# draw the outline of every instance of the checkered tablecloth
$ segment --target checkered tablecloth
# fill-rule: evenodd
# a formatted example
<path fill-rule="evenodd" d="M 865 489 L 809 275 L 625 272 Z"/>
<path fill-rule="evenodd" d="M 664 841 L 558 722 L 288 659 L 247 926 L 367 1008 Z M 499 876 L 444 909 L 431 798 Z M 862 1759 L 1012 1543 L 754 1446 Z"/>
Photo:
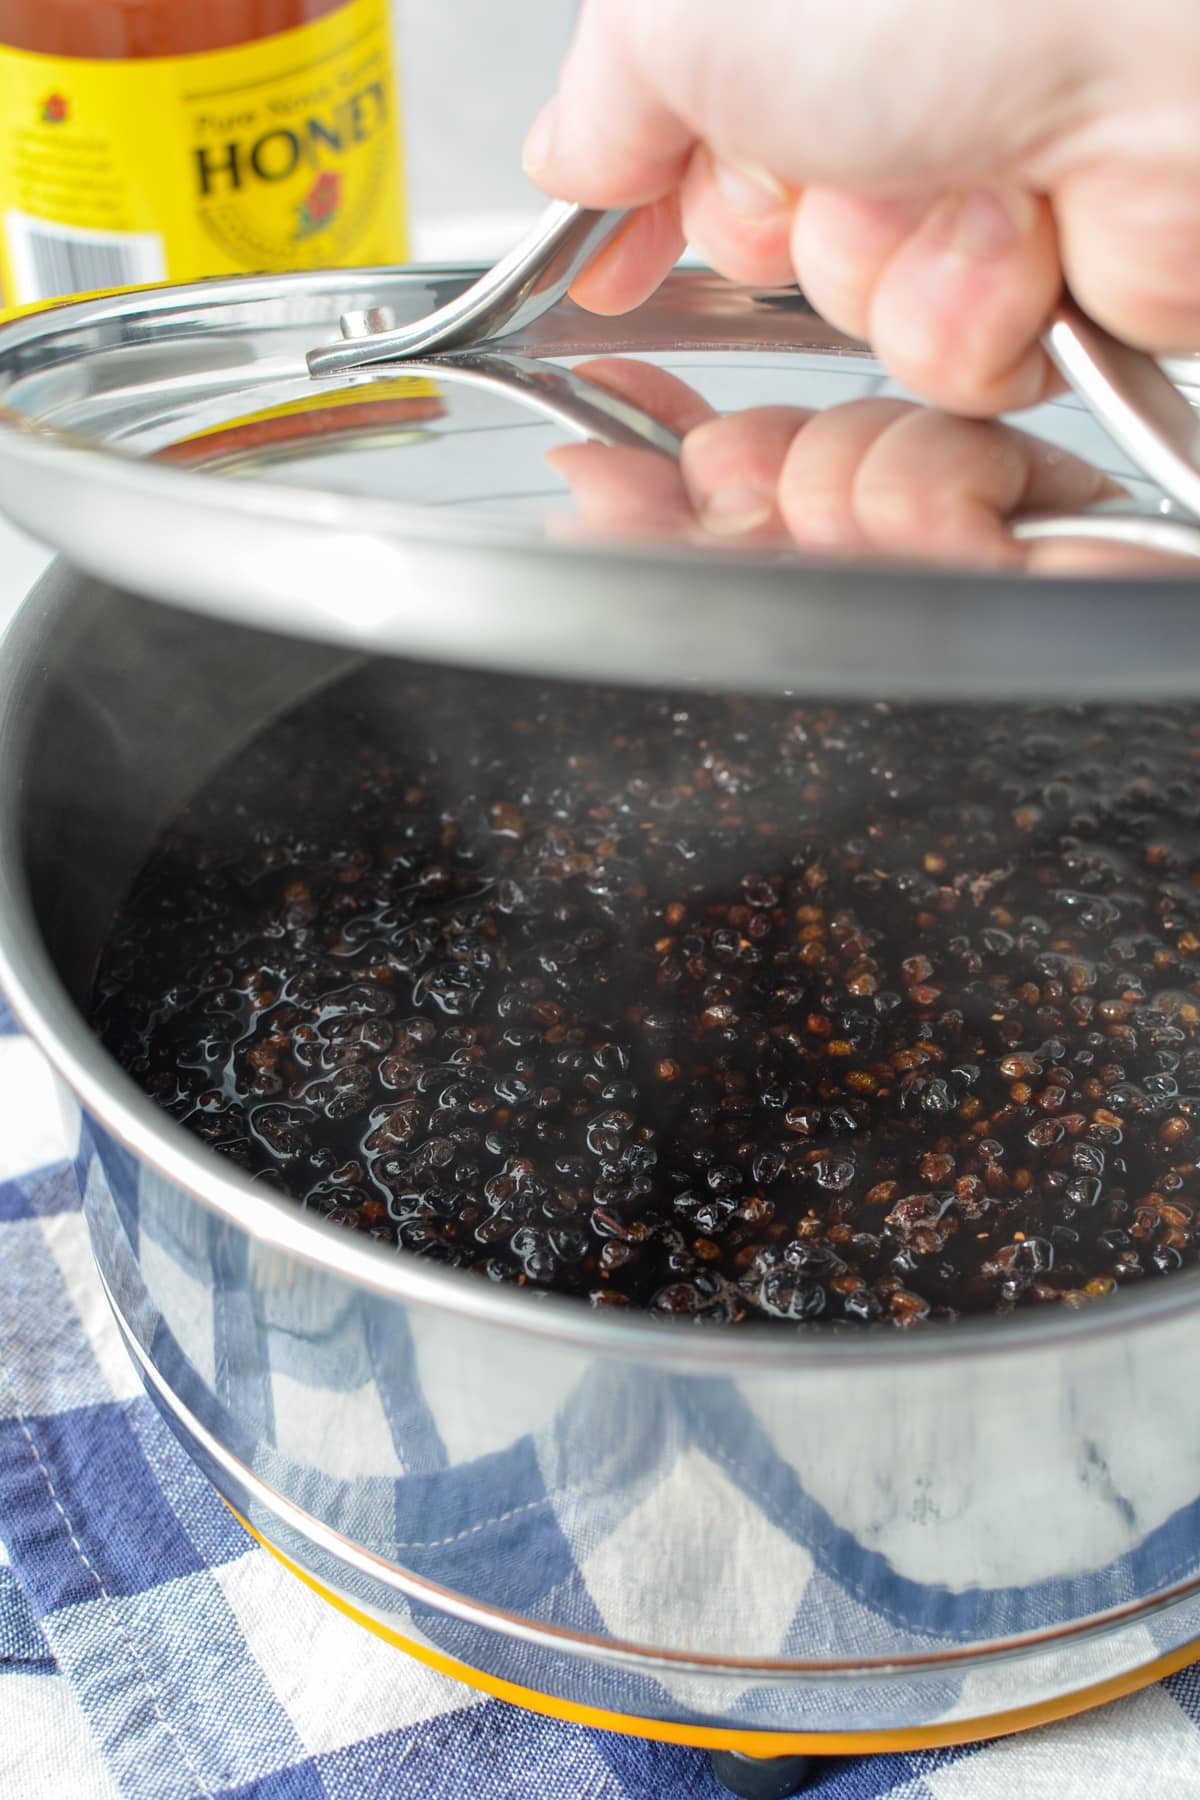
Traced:
<path fill-rule="evenodd" d="M 360 1629 L 302 1586 L 241 1531 L 161 1423 L 127 1363 L 93 1270 L 54 1091 L 41 1059 L 0 1005 L 0 1795 L 6 1800 L 174 1799 L 178 1796 L 292 1800 L 718 1800 L 721 1792 L 702 1753 L 631 1741 L 521 1713 L 442 1678 Z M 1200 1797 L 1200 1670 L 1193 1669 L 1090 1717 L 967 1750 L 828 1762 L 808 1788 L 824 1800 L 1170 1800 Z"/>

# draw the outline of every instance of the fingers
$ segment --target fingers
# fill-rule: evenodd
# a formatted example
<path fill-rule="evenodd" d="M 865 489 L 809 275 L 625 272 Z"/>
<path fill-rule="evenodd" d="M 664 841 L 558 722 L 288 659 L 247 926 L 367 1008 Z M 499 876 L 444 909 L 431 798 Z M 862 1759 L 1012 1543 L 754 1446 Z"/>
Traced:
<path fill-rule="evenodd" d="M 674 193 L 641 209 L 571 287 L 571 298 L 591 312 L 609 316 L 627 311 L 649 298 L 672 268 L 686 245 L 680 221 L 680 196 Z"/>
<path fill-rule="evenodd" d="M 786 540 L 776 503 L 776 490 L 790 444 L 812 415 L 800 409 L 765 407 L 737 415 L 718 416 L 680 381 L 661 370 L 615 359 L 584 365 L 577 372 L 639 404 L 686 435 L 679 465 L 652 451 L 613 449 L 595 444 L 566 446 L 549 454 L 547 463 L 566 481 L 577 503 L 578 519 L 556 522 L 553 535 L 683 539 L 702 542 L 735 537 L 750 548 Z"/>
<path fill-rule="evenodd" d="M 854 338 L 867 338 L 873 292 L 888 264 L 919 224 L 930 206 L 928 199 L 856 195 L 837 189 L 809 187 L 797 205 L 791 233 L 791 251 L 796 275 L 810 303 L 831 323 Z"/>
<path fill-rule="evenodd" d="M 1082 302 L 1139 342 L 1188 346 L 1200 341 L 1188 280 L 1200 239 L 1184 180 L 1160 211 L 1166 294 L 1150 295 L 1151 271 L 1138 270 L 1147 192 L 1140 180 L 1106 191 L 1088 160 L 1070 177 L 1061 149 L 1096 111 L 1097 70 L 1109 66 L 1077 33 L 1065 33 L 1055 0 L 1035 9 L 1026 34 L 1014 33 L 1001 7 L 987 7 L 964 37 L 958 10 L 939 0 L 870 5 L 864 17 L 834 14 L 807 35 L 794 7 L 748 0 L 732 32 L 721 0 L 584 0 L 556 95 L 532 128 L 526 146 L 526 171 L 547 191 L 590 206 L 644 209 L 572 291 L 581 305 L 603 313 L 624 311 L 648 297 L 688 240 L 720 274 L 756 285 L 799 279 L 815 306 L 844 330 L 868 339 L 896 378 L 936 404 L 980 416 L 1037 404 L 1057 385 L 1038 340 L 1062 284 L 1050 204 L 1027 190 L 1040 185 L 1069 196 L 1072 178 L 1098 224 L 1093 231 L 1064 215 Z M 1177 165 L 1191 167 L 1198 149 L 1187 82 L 1179 78 L 1175 125 L 1161 131 L 1193 146 Z M 849 105 L 845 96 L 867 92 L 887 69 L 889 104 Z M 905 200 L 865 199 L 883 181 L 890 181 Z M 947 195 L 947 179 L 980 184 Z"/>
<path fill-rule="evenodd" d="M 547 521 L 548 534 L 560 541 L 601 537 L 639 540 L 691 538 L 696 534 L 695 514 L 680 465 L 652 449 L 622 448 L 587 443 L 564 446 L 547 454 L 547 464 L 567 485 L 577 506 L 574 517 L 551 516 Z M 712 407 L 679 377 L 652 364 L 614 357 L 592 359 L 576 366 L 575 375 L 637 406 L 683 437 L 715 417 Z"/>
<path fill-rule="evenodd" d="M 1060 386 L 1039 339 L 1060 292 L 1062 280 L 1054 219 L 1046 202 L 1016 190 L 979 190 L 934 200 L 855 196 L 823 188 L 809 189 L 797 200 L 756 172 L 720 162 L 703 147 L 692 154 L 680 193 L 645 208 L 572 290 L 573 297 L 594 312 L 620 312 L 648 298 L 674 263 L 687 238 L 721 274 L 747 283 L 778 284 L 796 276 L 815 308 L 847 334 L 868 340 L 893 377 L 933 404 L 968 415 L 987 416 L 1037 405 Z"/>
<path fill-rule="evenodd" d="M 553 534 L 736 542 L 754 550 L 789 543 L 823 554 L 870 554 L 968 566 L 1060 569 L 1088 555 L 1087 546 L 1018 543 L 1010 524 L 1020 512 L 1083 512 L 1120 491 L 1102 472 L 1051 445 L 1007 426 L 929 411 L 904 400 L 878 397 L 814 413 L 798 408 L 766 407 L 719 417 L 681 381 L 648 365 L 608 359 L 582 366 L 585 377 L 641 405 L 685 435 L 680 464 L 649 451 L 578 445 L 551 453 L 549 464 L 566 480 L 579 505 L 576 519 L 552 521 Z"/>
<path fill-rule="evenodd" d="M 843 328 L 868 339 L 892 376 L 933 404 L 973 415 L 985 415 L 1037 405 L 1052 390 L 1054 377 L 1038 340 L 1060 291 L 1061 279 L 1054 223 L 1046 203 L 1015 190 L 981 190 L 944 196 L 915 220 L 903 202 L 865 202 L 830 194 L 807 196 L 799 211 L 792 245 L 798 276 L 816 306 Z"/>
<path fill-rule="evenodd" d="M 935 414 L 916 407 L 895 420 L 866 451 L 853 480 L 853 507 L 862 531 L 874 547 L 942 562 L 1001 567 L 1020 565 L 1028 554 L 1008 530 L 1013 515 L 1028 510 L 1083 510 L 1115 490 L 1104 474 L 1028 435 L 994 423 Z"/>
<path fill-rule="evenodd" d="M 1056 234 L 1048 204 L 1018 190 L 979 190 L 945 197 L 889 260 L 871 297 L 868 325 L 871 344 L 894 376 L 936 405 L 979 416 L 1038 404 L 1050 390 L 1050 366 L 1038 340 L 1062 288 Z"/>
<path fill-rule="evenodd" d="M 716 416 L 713 408 L 684 381 L 669 371 L 650 364 L 619 357 L 593 358 L 574 367 L 574 374 L 639 407 L 682 437 Z"/>
<path fill-rule="evenodd" d="M 945 562 L 1006 566 L 1018 564 L 1028 553 L 1009 535 L 1009 522 L 1016 513 L 1029 510 L 1081 510 L 1117 491 L 1101 472 L 1039 440 L 1001 425 L 931 412 L 897 399 L 857 401 L 817 415 L 795 436 L 780 471 L 778 489 L 779 517 L 796 543 L 815 550 L 842 555 L 869 551 Z"/>
<path fill-rule="evenodd" d="M 776 501 L 780 478 L 792 442 L 813 415 L 805 410 L 783 407 L 765 407 L 713 419 L 691 431 L 684 442 L 681 463 L 684 482 L 702 528 L 714 536 L 767 541 L 782 536 L 782 522 Z"/>
<path fill-rule="evenodd" d="M 570 293 L 577 303 L 596 313 L 615 315 L 643 302 L 659 286 L 688 243 L 718 272 L 732 280 L 765 285 L 783 285 L 793 280 L 789 239 L 793 206 L 792 195 L 766 175 L 716 160 L 703 146 L 692 153 L 679 191 L 643 207 L 601 256 L 574 284 Z"/>
<path fill-rule="evenodd" d="M 653 449 L 619 448 L 588 442 L 563 446 L 547 454 L 546 464 L 566 483 L 577 506 L 574 516 L 550 515 L 546 521 L 547 535 L 557 541 L 602 538 L 630 542 L 687 539 L 695 534 L 694 514 L 678 464 Z"/>
<path fill-rule="evenodd" d="M 1060 242 L 1068 285 L 1084 310 L 1124 341 L 1160 353 L 1200 349 L 1200 193 L 1194 161 L 1184 169 L 1112 163 L 1086 168 L 1063 179 L 1057 198 Z"/>
<path fill-rule="evenodd" d="M 687 242 L 708 264 L 729 279 L 750 284 L 783 285 L 794 279 L 789 241 L 796 196 L 765 171 L 718 158 L 703 145 L 692 152 L 681 190 L 682 225 Z"/>
<path fill-rule="evenodd" d="M 857 516 L 855 488 L 859 468 L 870 450 L 890 425 L 912 413 L 912 404 L 898 399 L 883 398 L 853 402 L 816 414 L 792 444 L 780 474 L 778 503 L 784 526 L 797 544 L 826 554 L 849 555 L 869 545 L 872 536 Z"/>

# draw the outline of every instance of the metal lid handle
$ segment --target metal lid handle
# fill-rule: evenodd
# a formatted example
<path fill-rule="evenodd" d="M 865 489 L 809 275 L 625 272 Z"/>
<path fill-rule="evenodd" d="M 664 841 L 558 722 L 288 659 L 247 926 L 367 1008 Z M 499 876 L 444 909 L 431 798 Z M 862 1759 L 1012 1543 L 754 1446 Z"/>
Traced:
<path fill-rule="evenodd" d="M 310 374 L 325 375 L 410 358 L 472 348 L 509 335 L 538 319 L 564 297 L 573 281 L 612 240 L 631 215 L 628 210 L 597 211 L 555 202 L 526 235 L 485 276 L 426 318 L 400 327 L 380 330 L 373 318 L 345 314 L 340 323 L 346 341 L 316 348 L 307 357 Z"/>

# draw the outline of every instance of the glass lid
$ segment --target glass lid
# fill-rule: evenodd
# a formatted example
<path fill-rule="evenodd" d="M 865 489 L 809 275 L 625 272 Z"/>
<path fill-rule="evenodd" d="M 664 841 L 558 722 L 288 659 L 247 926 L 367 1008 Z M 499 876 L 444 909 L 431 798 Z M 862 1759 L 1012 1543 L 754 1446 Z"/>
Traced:
<path fill-rule="evenodd" d="M 650 303 L 624 319 L 594 319 L 567 302 L 494 348 L 328 376 L 310 374 L 307 353 L 335 339 L 341 315 L 413 321 L 464 291 L 477 269 L 226 280 L 78 303 L 18 319 L 0 329 L 0 507 L 86 571 L 143 595 L 293 635 L 466 665 L 564 676 L 909 697 L 1179 693 L 1200 684 L 1199 526 L 1173 511 L 1072 393 L 1009 422 L 966 421 L 920 406 L 895 387 L 868 353 L 820 321 L 796 291 L 741 289 L 700 271 L 676 271 Z"/>

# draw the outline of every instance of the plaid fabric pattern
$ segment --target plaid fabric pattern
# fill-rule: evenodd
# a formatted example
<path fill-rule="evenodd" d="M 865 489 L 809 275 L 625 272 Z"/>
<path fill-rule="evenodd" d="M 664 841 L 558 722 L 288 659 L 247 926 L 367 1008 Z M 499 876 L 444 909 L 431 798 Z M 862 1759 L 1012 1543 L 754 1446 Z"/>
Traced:
<path fill-rule="evenodd" d="M 346 1619 L 294 1579 L 240 1529 L 160 1421 L 129 1366 L 94 1273 L 52 1087 L 38 1055 L 0 1008 L 0 1794 L 19 1800 L 96 1800 L 121 1795 L 137 1800 L 320 1800 L 721 1800 L 705 1754 L 618 1737 L 515 1711 L 435 1674 Z M 1035 1800 L 1193 1799 L 1200 1791 L 1200 1669 L 1194 1668 L 1097 1714 L 971 1749 L 832 1761 L 818 1768 L 807 1791 L 823 1800 Z"/>

